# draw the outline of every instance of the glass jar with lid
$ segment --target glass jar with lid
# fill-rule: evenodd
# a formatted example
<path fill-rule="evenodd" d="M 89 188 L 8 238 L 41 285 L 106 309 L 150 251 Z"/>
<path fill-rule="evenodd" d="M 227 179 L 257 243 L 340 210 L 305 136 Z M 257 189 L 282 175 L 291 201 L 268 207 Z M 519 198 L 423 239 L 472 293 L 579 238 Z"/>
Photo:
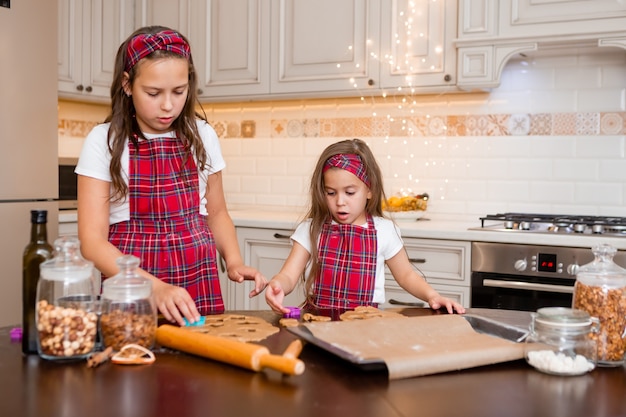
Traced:
<path fill-rule="evenodd" d="M 54 243 L 54 257 L 40 265 L 40 279 L 37 287 L 36 322 L 38 334 L 38 352 L 41 357 L 52 360 L 82 359 L 88 356 L 94 350 L 98 328 L 97 324 L 96 301 L 93 285 L 94 268 L 93 263 L 86 260 L 80 255 L 80 242 L 76 236 L 68 236 L 57 239 Z"/>
<path fill-rule="evenodd" d="M 599 327 L 598 320 L 584 311 L 561 307 L 547 307 L 539 309 L 536 313 L 531 313 L 532 318 L 525 346 L 525 357 L 527 362 L 536 369 L 545 373 L 560 375 L 581 375 L 594 369 L 597 361 L 597 345 L 594 337 Z"/>
<path fill-rule="evenodd" d="M 132 255 L 125 255 L 117 259 L 117 264 L 119 268 L 119 273 L 103 282 L 103 289 L 101 299 L 102 312 L 100 326 L 103 345 L 117 351 L 127 344 L 137 344 L 149 349 L 153 347 L 156 335 L 157 319 L 156 310 L 152 298 L 152 284 L 149 280 L 138 275 L 136 271 L 140 263 L 140 259 Z"/>
<path fill-rule="evenodd" d="M 577 309 L 585 311 L 590 315 L 599 319 L 600 329 L 596 336 L 598 347 L 598 366 L 621 366 L 624 362 L 626 343 L 626 269 L 622 268 L 612 261 L 617 250 L 610 245 L 602 244 L 593 247 L 594 260 L 590 263 L 582 266 L 577 273 L 572 306 Z"/>

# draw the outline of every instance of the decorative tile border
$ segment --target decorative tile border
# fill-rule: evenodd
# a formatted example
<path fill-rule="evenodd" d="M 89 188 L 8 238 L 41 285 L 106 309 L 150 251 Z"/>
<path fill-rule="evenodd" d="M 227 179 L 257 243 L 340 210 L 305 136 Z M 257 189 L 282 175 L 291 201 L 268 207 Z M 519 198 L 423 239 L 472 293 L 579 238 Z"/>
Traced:
<path fill-rule="evenodd" d="M 612 113 L 549 113 L 527 114 L 449 115 L 429 115 L 391 118 L 383 117 L 282 119 L 270 119 L 270 137 L 275 138 L 304 137 L 375 137 L 398 136 L 414 137 L 513 136 L 567 136 L 626 135 L 626 112 L 614 112 Z M 238 121 L 210 121 L 220 138 L 255 138 L 258 124 L 263 122 L 252 120 Z M 58 126 L 59 136 L 85 137 L 97 123 L 75 120 L 60 119 Z"/>

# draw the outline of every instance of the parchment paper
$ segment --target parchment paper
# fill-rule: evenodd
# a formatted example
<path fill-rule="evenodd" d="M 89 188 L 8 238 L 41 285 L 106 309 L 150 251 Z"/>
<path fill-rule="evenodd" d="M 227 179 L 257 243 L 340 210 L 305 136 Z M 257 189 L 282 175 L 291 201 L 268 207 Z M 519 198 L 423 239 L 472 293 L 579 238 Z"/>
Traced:
<path fill-rule="evenodd" d="M 306 323 L 305 325 L 315 337 L 361 359 L 379 359 L 384 362 L 388 369 L 390 379 L 399 379 L 463 369 L 519 359 L 524 357 L 523 343 L 517 343 L 493 336 L 476 332 L 464 318 L 458 315 L 439 315 L 423 317 L 390 318 L 349 322 Z"/>

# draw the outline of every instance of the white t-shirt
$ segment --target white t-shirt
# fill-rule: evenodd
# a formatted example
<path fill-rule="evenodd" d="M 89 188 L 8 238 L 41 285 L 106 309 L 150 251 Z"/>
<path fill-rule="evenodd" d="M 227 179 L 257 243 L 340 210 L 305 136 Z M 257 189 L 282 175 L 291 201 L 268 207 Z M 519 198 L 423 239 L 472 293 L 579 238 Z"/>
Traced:
<path fill-rule="evenodd" d="M 381 304 L 385 302 L 385 293 L 384 289 L 385 279 L 385 261 L 393 257 L 403 248 L 404 244 L 400 234 L 400 230 L 391 220 L 380 217 L 373 217 L 374 224 L 377 234 L 377 254 L 375 284 L 373 302 Z M 311 219 L 306 219 L 297 227 L 290 239 L 298 243 L 311 254 L 311 244 L 309 234 Z M 362 227 L 368 227 L 366 222 Z"/>
<path fill-rule="evenodd" d="M 77 174 L 108 182 L 112 181 L 109 170 L 111 158 L 107 142 L 107 134 L 111 123 L 107 123 L 95 126 L 85 139 L 75 171 Z M 203 120 L 197 120 L 198 129 L 206 151 L 209 168 L 205 168 L 204 172 L 198 171 L 200 200 L 199 213 L 203 215 L 207 215 L 205 194 L 208 175 L 221 171 L 226 165 L 222 155 L 219 140 L 213 128 Z M 123 201 L 111 203 L 110 208 L 109 225 L 129 220 L 130 218 L 129 202 L 127 198 Z M 128 185 L 129 152 L 127 139 L 121 159 L 122 171 L 122 176 Z M 147 140 L 163 137 L 175 137 L 175 131 L 164 134 L 144 134 Z"/>

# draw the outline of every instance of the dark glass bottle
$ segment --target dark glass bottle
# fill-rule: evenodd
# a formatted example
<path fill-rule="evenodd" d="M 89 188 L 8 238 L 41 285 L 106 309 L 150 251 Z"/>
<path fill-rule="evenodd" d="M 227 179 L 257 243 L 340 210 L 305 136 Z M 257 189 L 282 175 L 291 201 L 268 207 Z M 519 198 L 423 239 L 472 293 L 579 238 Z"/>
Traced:
<path fill-rule="evenodd" d="M 31 226 L 30 241 L 26 247 L 23 254 L 22 314 L 22 324 L 23 328 L 22 345 L 22 350 L 24 354 L 35 354 L 38 352 L 37 345 L 37 332 L 35 316 L 35 307 L 38 281 L 40 277 L 40 264 L 45 261 L 51 259 L 53 254 L 53 249 L 47 240 L 47 210 L 31 210 Z"/>

